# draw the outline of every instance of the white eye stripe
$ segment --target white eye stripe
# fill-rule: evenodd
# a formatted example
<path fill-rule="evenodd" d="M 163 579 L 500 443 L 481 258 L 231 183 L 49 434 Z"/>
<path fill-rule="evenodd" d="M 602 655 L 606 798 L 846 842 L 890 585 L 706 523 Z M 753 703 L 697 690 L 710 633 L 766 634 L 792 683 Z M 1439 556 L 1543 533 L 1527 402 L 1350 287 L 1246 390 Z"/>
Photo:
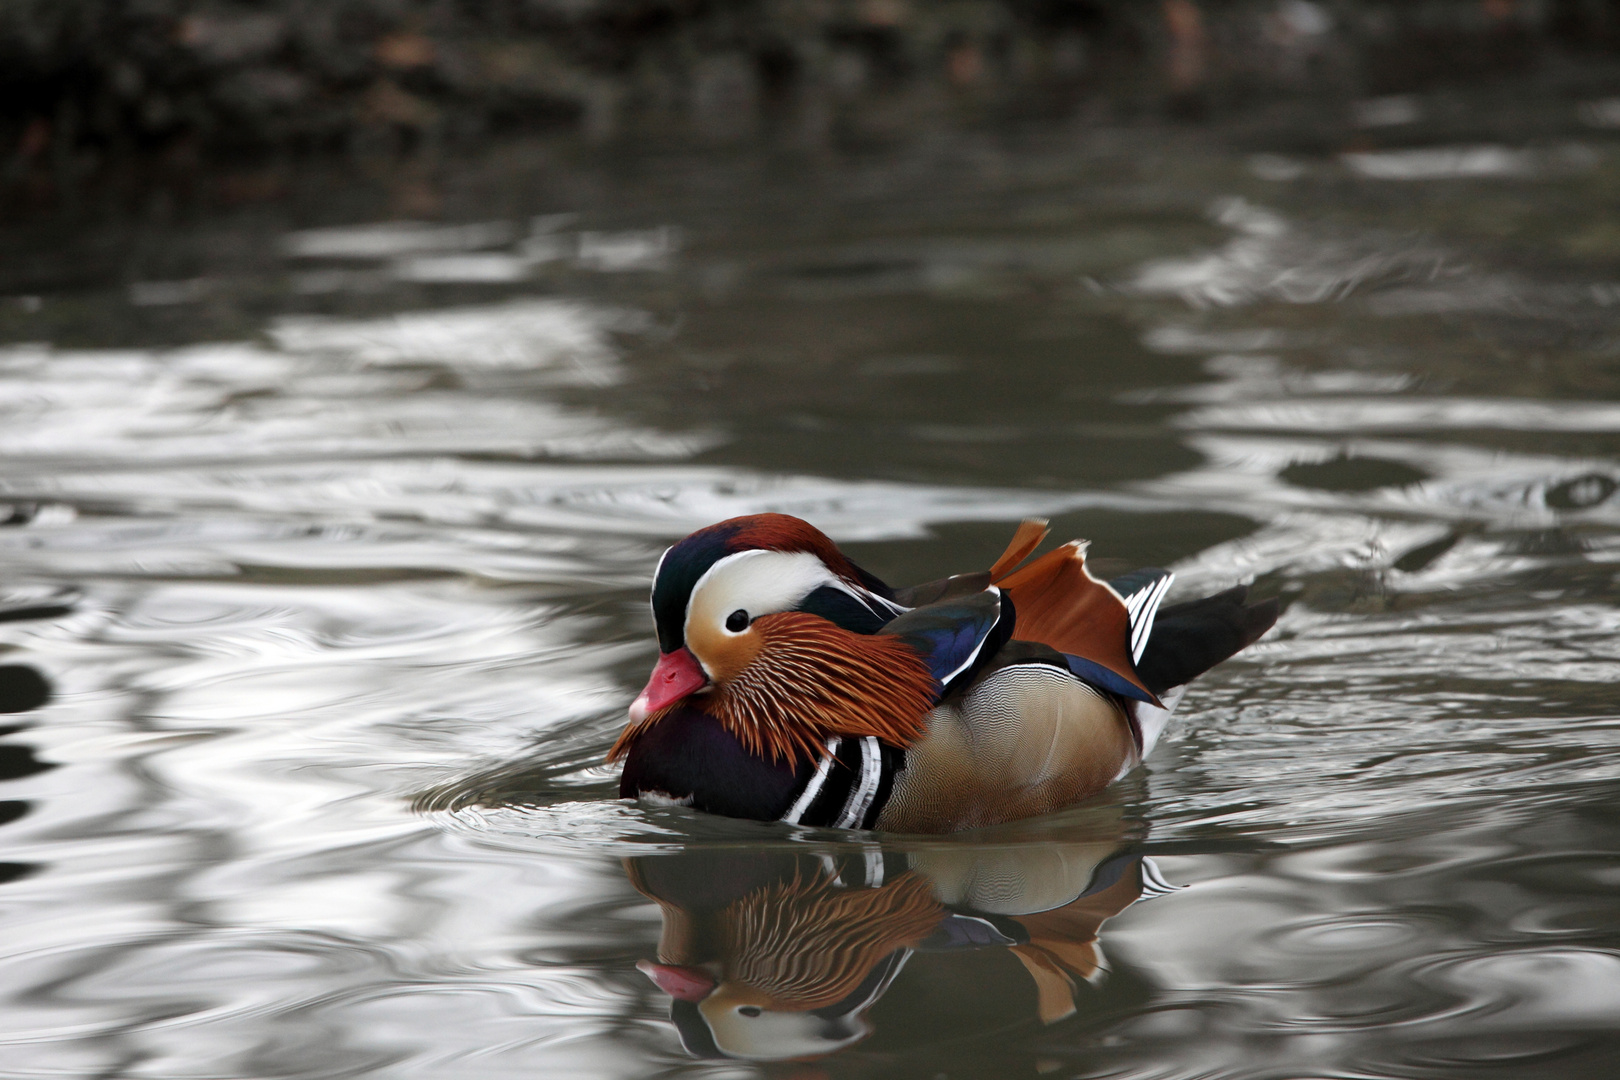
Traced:
<path fill-rule="evenodd" d="M 752 620 L 762 615 L 792 610 L 811 592 L 824 585 L 849 590 L 848 586 L 833 574 L 817 556 L 809 553 L 771 551 L 755 549 L 733 554 L 718 560 L 701 576 L 690 594 L 684 627 L 689 632 L 695 615 L 701 612 L 722 626 L 732 611 L 745 610 Z"/>
<path fill-rule="evenodd" d="M 734 611 L 745 611 L 750 621 L 764 615 L 794 610 L 812 593 L 821 588 L 831 588 L 848 596 L 884 620 L 909 610 L 837 575 L 812 553 L 754 549 L 729 555 L 715 562 L 696 582 L 689 596 L 683 631 L 689 634 L 697 612 L 702 611 L 702 618 L 733 634 L 724 623 Z"/>

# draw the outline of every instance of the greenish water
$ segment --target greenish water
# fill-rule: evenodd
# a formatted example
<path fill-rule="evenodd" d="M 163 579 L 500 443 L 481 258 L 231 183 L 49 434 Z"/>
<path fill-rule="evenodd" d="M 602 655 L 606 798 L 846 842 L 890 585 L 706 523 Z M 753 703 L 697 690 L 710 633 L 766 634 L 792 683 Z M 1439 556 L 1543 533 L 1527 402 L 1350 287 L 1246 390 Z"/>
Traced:
<path fill-rule="evenodd" d="M 1062 131 L 1004 140 L 955 138 L 862 158 L 594 161 L 527 145 L 423 174 L 306 175 L 279 202 L 209 209 L 157 196 L 142 208 L 12 223 L 0 238 L 0 609 L 63 605 L 70 611 L 0 623 L 0 662 L 38 667 L 57 691 L 3 740 L 0 840 L 0 1071 L 9 1077 L 1377 1077 L 1610 1076 L 1620 1055 L 1620 646 L 1615 564 L 1620 558 L 1620 145 L 1563 108 L 1486 124 L 1423 126 L 1341 156 L 1295 129 Z M 1194 685 L 1155 755 L 1091 806 L 993 835 L 927 841 L 805 832 L 620 804 L 604 754 L 655 653 L 644 596 L 661 548 L 711 520 L 769 509 L 810 518 L 882 577 L 902 583 L 988 564 L 1022 515 L 1045 514 L 1111 570 L 1166 564 L 1188 596 L 1247 579 L 1289 605 L 1273 636 Z M 856 978 L 778 989 L 757 1015 L 716 1021 L 637 971 L 661 952 L 738 999 L 844 949 Z M 444 221 L 378 228 L 428 188 Z"/>

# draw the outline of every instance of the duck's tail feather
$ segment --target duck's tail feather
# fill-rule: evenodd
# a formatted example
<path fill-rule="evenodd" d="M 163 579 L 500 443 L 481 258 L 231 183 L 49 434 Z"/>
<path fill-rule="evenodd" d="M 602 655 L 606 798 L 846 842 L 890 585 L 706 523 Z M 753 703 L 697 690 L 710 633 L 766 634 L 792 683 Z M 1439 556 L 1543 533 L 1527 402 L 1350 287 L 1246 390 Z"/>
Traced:
<path fill-rule="evenodd" d="M 1276 598 L 1246 605 L 1248 587 L 1240 585 L 1209 597 L 1160 609 L 1136 668 L 1147 688 L 1160 696 L 1168 689 L 1185 684 L 1256 641 L 1276 622 L 1281 610 Z"/>

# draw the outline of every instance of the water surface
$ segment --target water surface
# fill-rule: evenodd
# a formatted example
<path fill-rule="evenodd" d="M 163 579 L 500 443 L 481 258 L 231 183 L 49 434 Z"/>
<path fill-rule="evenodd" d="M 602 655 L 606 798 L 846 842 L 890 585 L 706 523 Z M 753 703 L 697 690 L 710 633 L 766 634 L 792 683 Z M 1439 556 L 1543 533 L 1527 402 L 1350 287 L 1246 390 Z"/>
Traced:
<path fill-rule="evenodd" d="M 521 147 L 438 171 L 445 221 L 400 225 L 388 178 L 313 176 L 282 203 L 18 222 L 7 229 L 0 371 L 0 609 L 0 663 L 38 668 L 56 691 L 0 742 L 0 958 L 4 1073 L 20 1077 L 1363 1077 L 1610 1076 L 1620 1052 L 1620 696 L 1620 495 L 1620 147 L 1551 106 L 1537 127 L 1417 131 L 1340 156 L 1293 132 L 1093 130 L 933 142 L 858 158 L 595 161 Z M 644 597 L 661 548 L 700 524 L 768 509 L 809 517 L 882 577 L 902 583 L 989 564 L 1021 516 L 1046 515 L 1109 570 L 1165 564 L 1189 597 L 1243 580 L 1288 605 L 1272 636 L 1196 684 L 1152 760 L 1091 805 L 1007 832 L 930 841 L 803 832 L 620 804 L 604 753 L 655 654 Z M 700 1011 L 722 988 L 758 1029 Z M 784 978 L 842 949 L 851 960 L 790 987 Z"/>

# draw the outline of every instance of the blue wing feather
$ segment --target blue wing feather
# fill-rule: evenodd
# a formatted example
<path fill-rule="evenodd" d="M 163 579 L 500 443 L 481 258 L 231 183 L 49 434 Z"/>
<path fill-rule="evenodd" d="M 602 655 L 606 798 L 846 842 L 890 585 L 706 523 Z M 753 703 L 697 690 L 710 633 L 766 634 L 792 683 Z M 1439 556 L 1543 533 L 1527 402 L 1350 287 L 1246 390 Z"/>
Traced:
<path fill-rule="evenodd" d="M 890 621 L 878 633 L 898 635 L 924 659 L 940 688 L 940 697 L 972 676 L 979 662 L 990 657 L 1011 634 L 1013 617 L 1011 601 L 993 587 L 981 593 L 919 607 Z M 1154 703 L 1150 695 L 1099 663 L 1074 655 L 1062 654 L 1070 672 L 1085 682 L 1123 698 Z"/>
<path fill-rule="evenodd" d="M 920 607 L 899 616 L 878 632 L 899 636 L 924 659 L 940 688 L 940 697 L 970 675 L 978 662 L 994 651 L 1010 632 L 1010 625 L 1003 627 L 1011 613 L 1011 605 L 1003 600 L 1000 590 L 991 588 L 984 592 Z M 999 626 L 1004 633 L 996 634 Z"/>
<path fill-rule="evenodd" d="M 1064 658 L 1070 671 L 1081 680 L 1115 695 L 1156 705 L 1155 699 L 1142 690 L 1109 669 L 1091 660 L 1065 653 Z"/>

